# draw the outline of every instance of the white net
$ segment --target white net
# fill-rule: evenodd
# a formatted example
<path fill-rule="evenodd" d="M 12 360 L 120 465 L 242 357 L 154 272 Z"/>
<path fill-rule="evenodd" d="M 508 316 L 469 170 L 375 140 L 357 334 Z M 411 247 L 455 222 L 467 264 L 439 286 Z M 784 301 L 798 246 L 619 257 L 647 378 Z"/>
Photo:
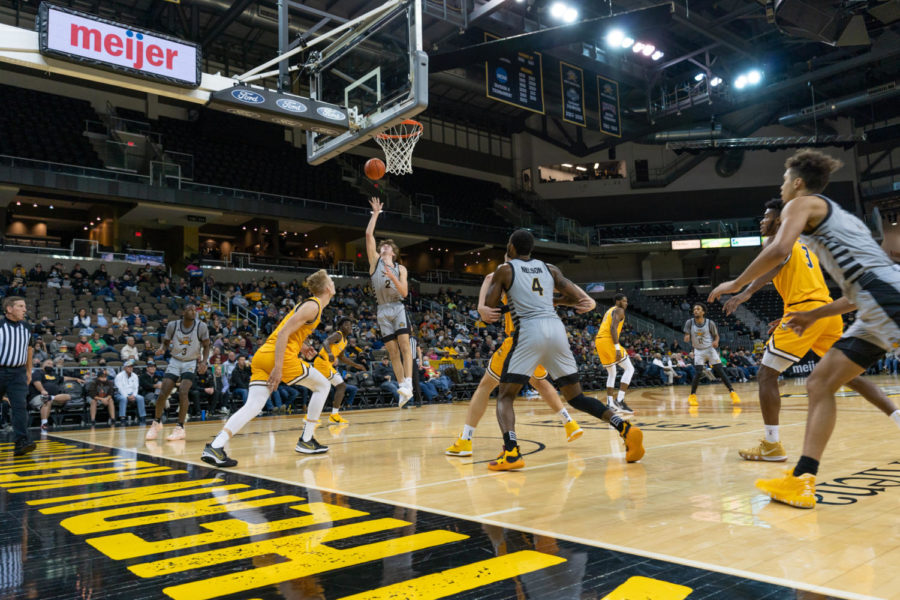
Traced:
<path fill-rule="evenodd" d="M 411 157 L 415 146 L 423 131 L 423 127 L 421 123 L 411 120 L 406 120 L 394 126 L 375 136 L 376 141 L 385 153 L 386 159 L 386 171 L 395 175 L 412 174 Z"/>

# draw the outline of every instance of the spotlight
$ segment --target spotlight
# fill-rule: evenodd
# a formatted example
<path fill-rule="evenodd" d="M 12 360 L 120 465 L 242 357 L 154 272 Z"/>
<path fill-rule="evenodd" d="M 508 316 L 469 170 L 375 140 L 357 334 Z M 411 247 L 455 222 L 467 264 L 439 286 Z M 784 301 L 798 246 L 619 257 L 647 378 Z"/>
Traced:
<path fill-rule="evenodd" d="M 624 32 L 618 29 L 614 29 L 607 34 L 606 39 L 608 45 L 613 46 L 620 46 L 625 37 Z"/>
<path fill-rule="evenodd" d="M 632 48 L 633 52 L 637 53 L 641 51 L 645 45 L 641 42 L 637 42 L 633 44 Z"/>
<path fill-rule="evenodd" d="M 745 88 L 748 83 L 747 76 L 745 75 L 741 75 L 734 81 L 734 87 L 739 90 Z"/>
<path fill-rule="evenodd" d="M 52 210 L 54 209 L 54 207 L 51 203 L 51 205 L 49 205 L 49 209 Z"/>
<path fill-rule="evenodd" d="M 710 86 L 715 87 L 721 84 L 722 83 L 722 79 L 718 77 L 712 77 L 709 82 Z"/>
<path fill-rule="evenodd" d="M 570 7 L 566 9 L 566 10 L 562 18 L 565 22 L 570 23 L 574 23 L 578 18 L 579 14 L 577 10 Z"/>
<path fill-rule="evenodd" d="M 630 47 L 632 47 L 635 42 L 634 39 L 626 36 L 622 41 L 621 43 L 621 47 L 626 49 Z"/>
<path fill-rule="evenodd" d="M 657 61 L 663 57 L 664 56 L 664 52 L 657 50 L 657 51 L 653 53 L 651 57 L 653 61 Z"/>
<path fill-rule="evenodd" d="M 642 50 L 641 52 L 643 55 L 648 57 L 652 55 L 655 50 L 654 46 L 650 44 L 646 44 Z"/>
<path fill-rule="evenodd" d="M 550 14 L 555 18 L 560 19 L 564 18 L 568 8 L 564 3 L 560 2 L 556 2 L 550 6 Z"/>
<path fill-rule="evenodd" d="M 594 169 L 599 169 L 600 165 L 599 162 L 595 162 L 593 166 Z"/>
<path fill-rule="evenodd" d="M 17 201 L 16 204 L 17 206 L 21 206 L 21 201 Z"/>
<path fill-rule="evenodd" d="M 562 163 L 561 166 L 567 168 L 572 168 L 573 165 L 568 163 Z"/>
<path fill-rule="evenodd" d="M 38 204 L 37 203 L 33 203 L 33 207 L 36 208 L 38 207 Z"/>
<path fill-rule="evenodd" d="M 700 82 L 705 78 L 705 74 L 703 73 L 699 73 L 694 76 L 694 79 L 696 82 Z"/>
<path fill-rule="evenodd" d="M 752 85 L 755 85 L 761 82 L 762 74 L 759 70 L 753 69 L 747 73 L 747 82 Z"/>

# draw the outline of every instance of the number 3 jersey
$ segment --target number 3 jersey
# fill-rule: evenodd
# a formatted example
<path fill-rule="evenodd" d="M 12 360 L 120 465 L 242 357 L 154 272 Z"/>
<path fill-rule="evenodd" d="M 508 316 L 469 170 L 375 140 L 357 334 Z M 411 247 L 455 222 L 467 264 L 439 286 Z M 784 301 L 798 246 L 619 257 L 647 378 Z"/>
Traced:
<path fill-rule="evenodd" d="M 200 358 L 202 347 L 202 341 L 209 340 L 209 334 L 207 324 L 199 320 L 195 320 L 192 327 L 186 331 L 183 330 L 183 322 L 179 320 L 174 322 L 169 323 L 165 333 L 165 339 L 170 341 L 170 352 L 172 357 L 185 362 L 196 360 Z"/>
<path fill-rule="evenodd" d="M 555 284 L 553 277 L 548 267 L 544 262 L 534 259 L 526 260 L 512 259 L 508 261 L 512 272 L 512 281 L 506 293 L 513 317 L 513 322 L 517 329 L 520 322 L 535 319 L 543 319 L 547 318 L 558 319 L 553 303 L 553 296 Z"/>
<path fill-rule="evenodd" d="M 773 283 L 784 304 L 784 311 L 788 312 L 798 305 L 809 302 L 831 303 L 832 301 L 820 267 L 818 258 L 806 245 L 799 242 L 795 242 L 788 258 L 773 279 Z"/>

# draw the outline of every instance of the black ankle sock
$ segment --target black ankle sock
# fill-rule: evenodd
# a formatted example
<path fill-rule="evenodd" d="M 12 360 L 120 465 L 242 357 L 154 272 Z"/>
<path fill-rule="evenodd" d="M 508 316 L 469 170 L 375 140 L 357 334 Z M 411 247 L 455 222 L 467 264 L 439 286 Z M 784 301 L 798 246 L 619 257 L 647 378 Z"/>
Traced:
<path fill-rule="evenodd" d="M 621 433 L 624 430 L 626 422 L 620 417 L 615 414 L 610 417 L 610 423 L 615 429 Z"/>
<path fill-rule="evenodd" d="M 514 431 L 510 431 L 508 432 L 504 432 L 503 436 L 504 442 L 504 449 L 510 452 L 516 449 L 517 445 L 516 435 Z"/>
<path fill-rule="evenodd" d="M 177 424 L 177 426 L 182 428 L 184 427 L 184 423 L 179 421 Z"/>
<path fill-rule="evenodd" d="M 809 473 L 815 476 L 817 473 L 819 465 L 819 461 L 816 460 L 802 454 L 799 460 L 793 471 L 793 476 L 798 477 L 804 474 Z"/>

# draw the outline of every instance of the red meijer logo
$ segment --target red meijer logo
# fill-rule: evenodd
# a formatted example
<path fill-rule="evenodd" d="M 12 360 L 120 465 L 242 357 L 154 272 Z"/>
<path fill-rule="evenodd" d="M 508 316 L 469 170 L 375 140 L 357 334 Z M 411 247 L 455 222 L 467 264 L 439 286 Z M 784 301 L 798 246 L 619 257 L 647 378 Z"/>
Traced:
<path fill-rule="evenodd" d="M 110 56 L 117 57 L 124 55 L 126 59 L 133 62 L 132 66 L 136 69 L 142 69 L 146 63 L 155 67 L 163 67 L 168 70 L 172 70 L 174 60 L 178 55 L 178 51 L 170 48 L 163 48 L 156 44 L 144 45 L 143 34 L 127 30 L 125 39 L 114 33 L 110 33 L 104 36 L 98 29 L 72 23 L 70 45 L 97 52 L 104 52 Z"/>

